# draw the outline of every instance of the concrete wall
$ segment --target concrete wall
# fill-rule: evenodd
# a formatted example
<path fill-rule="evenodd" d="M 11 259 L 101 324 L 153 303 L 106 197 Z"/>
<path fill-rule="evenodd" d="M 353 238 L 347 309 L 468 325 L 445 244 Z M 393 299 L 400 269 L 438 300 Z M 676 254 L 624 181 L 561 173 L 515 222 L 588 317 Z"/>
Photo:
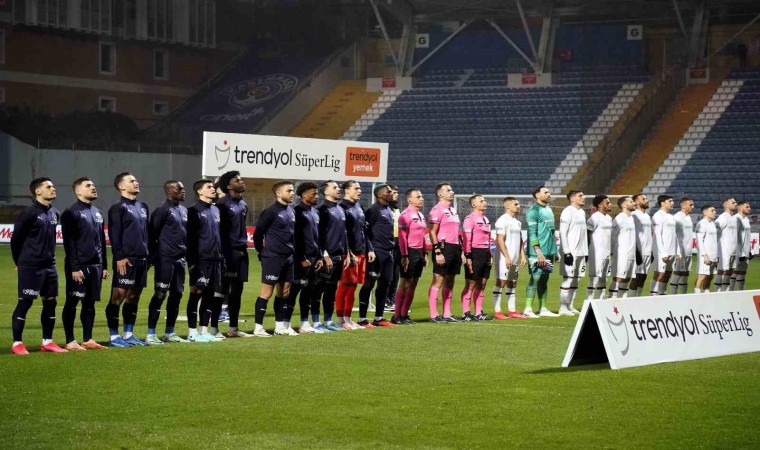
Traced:
<path fill-rule="evenodd" d="M 31 180 L 37 177 L 46 176 L 51 178 L 58 188 L 58 198 L 54 203 L 61 211 L 76 201 L 70 186 L 73 180 L 85 175 L 94 181 L 99 192 L 98 206 L 105 210 L 120 197 L 113 186 L 114 175 L 124 171 L 132 172 L 141 184 L 141 200 L 145 201 L 152 210 L 164 200 L 163 183 L 169 179 L 177 179 L 183 182 L 188 190 L 188 204 L 194 203 L 194 197 L 191 192 L 191 183 L 201 177 L 201 155 L 178 155 L 151 153 L 139 153 L 61 150 L 45 150 L 37 149 L 0 132 L 0 201 L 15 204 L 27 205 L 32 199 L 27 187 Z"/>

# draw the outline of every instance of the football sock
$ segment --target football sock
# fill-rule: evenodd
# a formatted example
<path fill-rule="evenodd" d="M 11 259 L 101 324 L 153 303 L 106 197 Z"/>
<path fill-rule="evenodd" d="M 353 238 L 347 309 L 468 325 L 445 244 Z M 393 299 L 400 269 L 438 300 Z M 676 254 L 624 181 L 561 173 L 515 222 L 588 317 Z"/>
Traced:
<path fill-rule="evenodd" d="M 736 274 L 732 274 L 730 277 L 729 285 L 728 289 L 729 291 L 733 291 L 735 290 L 736 280 L 737 279 Z"/>
<path fill-rule="evenodd" d="M 410 289 L 408 289 L 404 298 L 404 302 L 403 304 L 401 317 L 405 318 L 409 316 L 409 311 L 414 298 L 414 290 Z"/>
<path fill-rule="evenodd" d="M 747 277 L 743 274 L 738 274 L 735 281 L 736 283 L 734 289 L 738 291 L 744 290 L 745 278 Z"/>
<path fill-rule="evenodd" d="M 19 299 L 16 307 L 13 313 L 12 324 L 12 332 L 14 341 L 21 342 L 27 314 L 33 303 L 33 300 L 29 299 Z"/>
<path fill-rule="evenodd" d="M 536 289 L 539 300 L 539 310 L 545 308 L 548 295 L 548 285 L 549 273 L 543 273 L 539 278 Z"/>
<path fill-rule="evenodd" d="M 610 284 L 609 288 L 609 292 L 610 298 L 618 298 L 618 285 L 619 283 L 613 279 Z"/>
<path fill-rule="evenodd" d="M 83 332 L 83 342 L 86 342 L 92 339 L 92 336 L 95 318 L 95 305 L 93 301 L 89 300 L 83 300 L 82 303 L 80 313 L 80 320 L 82 324 Z"/>
<path fill-rule="evenodd" d="M 283 316 L 283 302 L 281 298 L 277 296 L 274 297 L 273 308 L 275 318 L 275 322 L 282 322 L 284 321 Z M 262 322 L 258 322 L 256 323 L 260 323 Z"/>
<path fill-rule="evenodd" d="M 360 290 L 359 295 L 359 316 L 366 319 L 369 308 L 371 295 L 375 285 L 375 280 L 366 279 L 364 284 Z M 375 299 L 376 309 L 379 305 L 384 303 L 384 299 L 380 298 L 377 295 Z M 343 316 L 348 316 L 349 314 L 344 312 Z M 354 286 L 354 291 L 356 288 Z"/>
<path fill-rule="evenodd" d="M 475 300 L 475 315 L 483 314 L 484 298 L 483 290 L 476 287 L 472 292 L 472 296 Z"/>
<path fill-rule="evenodd" d="M 406 296 L 406 290 L 400 287 L 397 287 L 394 300 L 394 312 L 393 316 L 397 319 L 404 316 L 402 313 L 403 309 L 404 303 Z"/>
<path fill-rule="evenodd" d="M 494 305 L 494 309 L 496 313 L 501 312 L 502 288 L 497 287 L 499 286 L 494 286 L 492 293 L 493 295 Z"/>
<path fill-rule="evenodd" d="M 71 295 L 67 295 L 62 311 L 62 322 L 65 334 L 66 343 L 75 341 L 74 328 L 74 324 L 76 316 L 76 309 L 80 299 Z"/>
<path fill-rule="evenodd" d="M 324 315 L 325 323 L 329 323 L 333 321 L 332 320 L 335 305 L 336 285 L 328 285 L 325 290 L 323 298 L 323 303 Z M 318 314 L 318 308 L 317 311 Z"/>
<path fill-rule="evenodd" d="M 56 318 L 56 312 L 57 300 L 54 299 L 50 300 L 42 300 L 42 311 L 40 316 L 42 328 L 42 335 L 43 339 L 52 339 Z"/>
<path fill-rule="evenodd" d="M 505 294 L 507 297 L 507 301 L 508 311 L 511 312 L 515 312 L 516 310 L 516 294 L 514 288 L 506 287 L 505 290 Z"/>
<path fill-rule="evenodd" d="M 209 288 L 209 293 L 208 297 L 210 316 L 210 326 L 216 328 L 218 331 L 219 324 L 219 320 L 222 309 L 223 301 L 223 296 L 218 295 Z"/>
<path fill-rule="evenodd" d="M 444 312 L 443 313 L 444 317 L 451 317 L 451 306 L 453 295 L 453 289 L 445 284 L 442 288 L 443 304 L 443 308 Z"/>
<path fill-rule="evenodd" d="M 438 300 L 439 288 L 431 286 L 429 289 L 428 296 L 430 315 L 432 319 L 438 316 Z"/>
<path fill-rule="evenodd" d="M 535 277 L 531 274 L 528 284 L 526 288 L 526 301 L 525 310 L 529 309 L 532 310 L 533 303 L 536 293 L 536 282 Z"/>
<path fill-rule="evenodd" d="M 236 281 L 230 281 L 229 290 L 227 297 L 229 320 L 229 326 L 236 328 L 238 327 L 239 317 L 241 307 L 243 288 L 243 282 L 235 280 Z"/>
<path fill-rule="evenodd" d="M 189 295 L 186 311 L 187 317 L 188 327 L 194 329 L 197 327 L 198 315 L 198 308 L 201 297 L 201 293 L 192 293 L 192 291 Z"/>
<path fill-rule="evenodd" d="M 470 312 L 470 308 L 471 298 L 473 296 L 473 292 L 466 285 L 461 294 L 462 310 L 464 314 Z M 477 307 L 476 309 L 476 315 L 477 313 Z"/>
<path fill-rule="evenodd" d="M 136 303 L 129 303 L 125 302 L 122 306 L 122 313 L 123 325 L 122 327 L 125 334 L 125 339 L 131 336 L 133 332 L 134 327 L 136 320 L 138 307 Z"/>
<path fill-rule="evenodd" d="M 166 308 L 166 312 L 167 316 L 166 321 L 165 334 L 173 334 L 175 329 L 176 322 L 178 317 L 182 294 L 181 292 L 170 292 L 167 302 Z"/>
<path fill-rule="evenodd" d="M 679 285 L 679 281 L 681 277 L 680 275 L 674 274 L 670 277 L 669 284 L 670 287 L 669 292 L 671 295 L 676 294 L 678 293 Z"/>
<path fill-rule="evenodd" d="M 337 288 L 335 296 L 335 311 L 338 316 L 341 317 L 345 315 L 345 297 L 347 288 L 344 283 L 340 283 Z M 362 301 L 362 295 L 360 291 L 360 306 Z"/>
<path fill-rule="evenodd" d="M 257 297 L 255 304 L 255 322 L 257 326 L 263 325 L 263 320 L 266 313 L 267 307 L 267 300 L 261 297 Z"/>
<path fill-rule="evenodd" d="M 148 321 L 148 335 L 154 335 L 156 334 L 155 330 L 160 316 L 161 309 L 163 302 L 166 293 L 162 292 L 156 291 L 152 297 L 149 304 Z"/>
<path fill-rule="evenodd" d="M 657 281 L 653 279 L 650 284 L 650 294 L 651 296 L 655 296 L 659 295 L 659 287 L 660 283 Z"/>
<path fill-rule="evenodd" d="M 387 298 L 388 290 L 390 286 L 390 281 L 384 278 L 380 278 L 377 282 L 377 288 L 375 292 L 376 298 L 377 299 L 375 307 L 376 308 L 375 315 L 376 318 L 383 318 L 385 309 L 385 302 Z M 349 308 L 347 315 L 350 316 L 351 312 Z"/>
<path fill-rule="evenodd" d="M 119 315 L 120 305 L 113 303 L 108 303 L 105 309 L 105 313 L 111 340 L 119 336 L 118 327 L 119 329 Z"/>

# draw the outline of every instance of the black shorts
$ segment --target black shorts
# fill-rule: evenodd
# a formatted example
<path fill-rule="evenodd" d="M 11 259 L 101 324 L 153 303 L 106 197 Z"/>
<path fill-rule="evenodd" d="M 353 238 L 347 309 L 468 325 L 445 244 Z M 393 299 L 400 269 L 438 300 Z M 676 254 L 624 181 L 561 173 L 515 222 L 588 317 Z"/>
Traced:
<path fill-rule="evenodd" d="M 318 272 L 316 274 L 317 283 L 322 284 L 330 284 L 335 285 L 341 280 L 343 272 L 343 257 L 338 255 L 339 256 L 330 256 L 333 266 L 331 270 L 329 270 L 325 267 Z"/>
<path fill-rule="evenodd" d="M 224 274 L 224 279 L 230 279 L 242 282 L 248 282 L 249 266 L 249 256 L 247 250 L 232 250 L 230 254 L 225 256 L 225 260 L 226 266 Z"/>
<path fill-rule="evenodd" d="M 492 257 L 489 249 L 475 248 L 471 250 L 472 264 L 472 273 L 466 267 L 465 272 L 465 276 L 467 280 L 471 280 L 478 281 L 489 278 L 492 268 Z"/>
<path fill-rule="evenodd" d="M 184 292 L 186 262 L 184 258 L 178 260 L 161 257 L 155 261 L 154 270 L 154 290 L 160 292 Z"/>
<path fill-rule="evenodd" d="M 213 288 L 215 292 L 221 292 L 222 263 L 218 261 L 200 261 L 197 265 L 190 267 L 189 272 L 191 285 L 200 288 Z"/>
<path fill-rule="evenodd" d="M 302 267 L 301 261 L 295 262 L 294 265 L 294 270 L 293 283 L 303 287 L 311 285 L 314 285 L 316 278 L 316 273 L 314 269 L 316 261 L 320 260 L 316 258 L 307 258 L 311 265 L 307 267 Z"/>
<path fill-rule="evenodd" d="M 147 286 L 147 275 L 148 267 L 146 259 L 133 259 L 129 257 L 125 275 L 120 275 L 117 270 L 116 261 L 114 261 L 112 279 L 112 288 L 128 289 L 143 288 Z"/>
<path fill-rule="evenodd" d="M 457 244 L 444 243 L 443 254 L 445 260 L 445 264 L 441 266 L 436 263 L 435 253 L 433 252 L 431 261 L 433 265 L 433 273 L 443 276 L 450 275 L 456 275 L 460 274 L 462 265 L 461 246 Z"/>
<path fill-rule="evenodd" d="M 70 269 L 66 268 L 65 276 L 66 282 L 66 295 L 82 301 L 86 300 L 95 301 L 101 301 L 101 296 L 102 278 L 103 270 L 101 265 L 91 265 L 80 268 L 85 278 L 81 283 L 73 280 Z"/>
<path fill-rule="evenodd" d="M 424 265 L 425 257 L 424 249 L 420 248 L 421 249 L 408 248 L 408 256 L 409 262 L 407 270 L 405 271 L 402 264 L 400 276 L 405 279 L 420 278 L 422 274 Z"/>
<path fill-rule="evenodd" d="M 374 280 L 381 278 L 389 282 L 393 280 L 394 262 L 394 257 L 392 251 L 379 249 L 375 249 L 375 260 L 371 263 L 367 262 L 367 267 L 366 276 Z"/>
<path fill-rule="evenodd" d="M 39 296 L 44 299 L 53 298 L 58 296 L 58 274 L 55 266 L 44 268 L 27 267 L 21 266 L 18 269 L 18 298 L 33 300 Z"/>
<path fill-rule="evenodd" d="M 261 284 L 274 285 L 278 283 L 291 283 L 294 275 L 294 261 L 292 256 L 287 258 L 278 256 L 261 256 L 261 263 L 262 270 L 261 277 Z"/>

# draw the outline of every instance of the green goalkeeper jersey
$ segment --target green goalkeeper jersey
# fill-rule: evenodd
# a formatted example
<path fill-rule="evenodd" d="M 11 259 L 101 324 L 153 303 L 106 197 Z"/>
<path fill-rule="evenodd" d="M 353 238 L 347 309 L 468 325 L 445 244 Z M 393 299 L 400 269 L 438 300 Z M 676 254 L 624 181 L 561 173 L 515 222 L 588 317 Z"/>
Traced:
<path fill-rule="evenodd" d="M 528 257 L 537 257 L 534 246 L 539 245 L 542 253 L 546 257 L 557 255 L 558 252 L 555 237 L 555 225 L 554 214 L 549 206 L 542 206 L 535 202 L 528 210 L 525 216 L 528 232 Z"/>

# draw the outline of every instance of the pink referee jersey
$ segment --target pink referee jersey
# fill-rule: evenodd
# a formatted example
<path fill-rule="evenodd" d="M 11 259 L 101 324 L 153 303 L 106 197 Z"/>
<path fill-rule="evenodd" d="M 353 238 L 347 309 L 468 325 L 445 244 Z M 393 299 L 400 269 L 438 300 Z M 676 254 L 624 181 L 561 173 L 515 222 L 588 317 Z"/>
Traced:
<path fill-rule="evenodd" d="M 408 256 L 408 248 L 420 249 L 424 249 L 424 239 L 428 232 L 426 222 L 423 214 L 414 208 L 408 207 L 401 214 L 398 220 L 399 233 L 398 235 L 400 252 L 402 256 Z"/>
<path fill-rule="evenodd" d="M 489 220 L 485 215 L 477 213 L 472 213 L 466 217 L 463 223 L 463 252 L 468 253 L 473 249 L 481 249 L 490 248 L 491 230 L 491 226 Z"/>
<path fill-rule="evenodd" d="M 449 244 L 459 245 L 459 229 L 460 219 L 453 207 L 442 202 L 440 202 L 435 206 L 433 207 L 429 214 L 429 222 L 432 224 L 439 224 L 439 228 L 437 236 L 438 241 L 444 241 Z"/>

